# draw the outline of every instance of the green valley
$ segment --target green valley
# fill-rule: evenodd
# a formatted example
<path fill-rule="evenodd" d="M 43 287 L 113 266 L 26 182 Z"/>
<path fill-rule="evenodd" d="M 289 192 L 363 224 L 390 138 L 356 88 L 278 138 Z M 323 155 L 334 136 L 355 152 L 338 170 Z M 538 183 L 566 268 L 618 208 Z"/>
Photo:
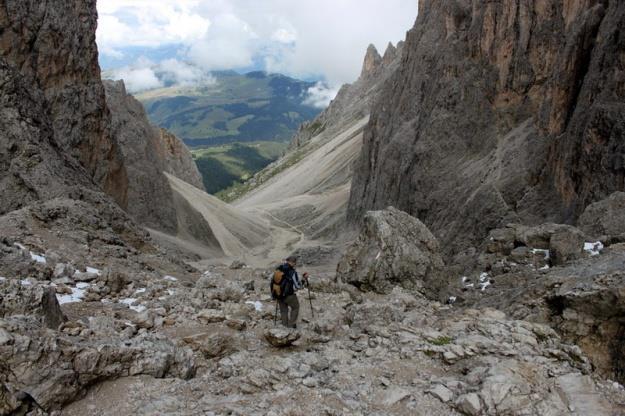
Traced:
<path fill-rule="evenodd" d="M 191 86 L 171 86 L 139 93 L 135 96 L 142 102 L 151 121 L 158 126 L 168 129 L 179 137 L 190 147 L 210 146 L 238 142 L 275 141 L 288 141 L 302 122 L 312 119 L 318 114 L 320 110 L 306 103 L 308 90 L 314 83 L 297 80 L 280 74 L 268 74 L 259 71 L 242 74 L 232 71 L 212 72 L 212 79 L 199 85 Z"/>
<path fill-rule="evenodd" d="M 191 152 L 201 174 L 207 192 L 215 194 L 225 189 L 243 182 L 281 156 L 289 144 L 285 142 L 258 141 L 260 142 L 236 143 L 200 148 L 191 149 Z"/>

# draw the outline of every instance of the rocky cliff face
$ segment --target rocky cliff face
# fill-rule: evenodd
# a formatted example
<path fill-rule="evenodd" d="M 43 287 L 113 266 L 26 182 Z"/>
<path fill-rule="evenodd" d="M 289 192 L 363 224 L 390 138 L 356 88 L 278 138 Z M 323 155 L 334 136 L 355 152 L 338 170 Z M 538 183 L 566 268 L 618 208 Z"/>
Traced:
<path fill-rule="evenodd" d="M 90 182 L 81 167 L 72 158 L 68 158 L 55 142 L 51 120 L 46 115 L 43 104 L 44 98 L 40 90 L 32 89 L 30 83 L 0 56 L 0 216 L 35 201 L 67 195 L 74 186 L 89 186 Z"/>
<path fill-rule="evenodd" d="M 201 177 L 188 149 L 176 136 L 163 129 L 158 128 L 150 124 L 142 104 L 126 91 L 123 81 L 103 80 L 106 93 L 106 102 L 111 114 L 111 133 L 121 150 L 129 181 L 127 195 L 128 205 L 127 210 L 138 222 L 151 228 L 174 233 L 177 227 L 177 217 L 173 194 L 164 172 L 169 173 L 203 190 Z"/>
<path fill-rule="evenodd" d="M 28 0 L 24 1 L 2 1 L 0 7 L 0 54 L 25 77 L 42 91 L 43 106 L 51 118 L 53 137 L 62 149 L 80 161 L 91 177 L 122 206 L 126 207 L 127 178 L 120 151 L 108 130 L 109 116 L 105 103 L 104 91 L 100 78 L 95 33 L 97 23 L 96 0 L 77 2 L 57 2 L 52 6 L 44 1 Z"/>
<path fill-rule="evenodd" d="M 356 169 L 348 214 L 352 221 L 359 221 L 366 210 L 393 205 L 423 220 L 441 240 L 445 248 L 453 251 L 481 240 L 488 230 L 511 220 L 530 223 L 546 220 L 574 222 L 587 204 L 625 186 L 623 137 L 625 121 L 625 80 L 620 69 L 625 65 L 625 36 L 621 29 L 625 23 L 625 3 L 611 1 L 554 1 L 527 2 L 519 0 L 496 2 L 448 0 L 444 1 L 421 1 L 417 23 L 408 34 L 399 70 L 391 78 L 377 100 L 364 136 L 364 148 Z"/>
<path fill-rule="evenodd" d="M 164 163 L 164 167 L 165 171 L 179 178 L 201 190 L 205 190 L 201 175 L 191 154 L 185 144 L 176 136 L 166 129 L 160 128 L 157 134 L 157 151 L 160 158 Z"/>
<path fill-rule="evenodd" d="M 106 101 L 111 113 L 111 133 L 119 144 L 128 174 L 129 183 L 127 196 L 128 204 L 127 212 L 142 224 L 154 228 L 172 232 L 176 231 L 176 215 L 173 202 L 172 192 L 164 175 L 165 164 L 158 151 L 161 143 L 159 131 L 149 123 L 143 107 L 135 98 L 126 93 L 123 81 L 104 81 L 106 93 Z"/>

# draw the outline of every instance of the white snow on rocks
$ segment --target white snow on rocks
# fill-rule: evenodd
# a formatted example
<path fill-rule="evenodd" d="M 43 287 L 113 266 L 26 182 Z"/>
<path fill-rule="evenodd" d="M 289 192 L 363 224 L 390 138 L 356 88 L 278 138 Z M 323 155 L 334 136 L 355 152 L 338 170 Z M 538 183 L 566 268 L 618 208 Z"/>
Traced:
<path fill-rule="evenodd" d="M 176 282 L 178 279 L 176 277 L 168 275 L 167 275 L 163 277 L 164 280 L 173 281 L 171 282 Z"/>
<path fill-rule="evenodd" d="M 44 256 L 37 254 L 33 252 L 30 252 L 31 259 L 41 264 L 46 264 L 46 259 Z"/>
<path fill-rule="evenodd" d="M 603 250 L 604 246 L 600 241 L 596 242 L 586 242 L 584 245 L 584 250 L 592 256 L 596 256 L 600 254 L 601 250 Z"/>
<path fill-rule="evenodd" d="M 129 305 L 129 308 L 139 313 L 140 313 L 146 310 L 146 307 L 142 305 Z"/>
<path fill-rule="evenodd" d="M 27 280 L 23 279 L 25 280 L 20 280 L 21 285 L 24 286 L 30 286 L 33 284 L 28 280 Z"/>
<path fill-rule="evenodd" d="M 100 270 L 96 268 L 90 267 L 86 267 L 86 272 L 89 273 L 99 275 L 101 275 L 101 270 Z"/>
<path fill-rule="evenodd" d="M 128 305 L 129 308 L 137 312 L 143 312 L 146 308 L 145 306 L 138 304 L 140 305 L 136 305 L 134 304 L 138 301 L 137 300 L 136 298 L 124 298 L 126 299 L 121 299 L 120 302 L 121 303 Z"/>
<path fill-rule="evenodd" d="M 550 259 L 550 254 L 549 250 L 545 249 L 537 249 L 535 248 L 530 251 L 534 254 L 543 254 L 545 259 Z"/>
<path fill-rule="evenodd" d="M 244 303 L 248 304 L 253 305 L 256 311 L 261 312 L 263 308 L 263 306 L 261 302 L 259 301 L 247 301 Z"/>
<path fill-rule="evenodd" d="M 0 276 L 0 282 L 6 281 L 8 279 L 5 277 Z"/>
<path fill-rule="evenodd" d="M 14 247 L 15 246 L 22 250 L 26 250 L 26 247 L 23 245 L 19 243 L 14 243 Z"/>
<path fill-rule="evenodd" d="M 64 304 L 68 303 L 81 302 L 84 297 L 86 289 L 90 286 L 88 283 L 78 283 L 75 287 L 71 287 L 71 294 L 56 295 L 58 300 L 59 304 Z"/>

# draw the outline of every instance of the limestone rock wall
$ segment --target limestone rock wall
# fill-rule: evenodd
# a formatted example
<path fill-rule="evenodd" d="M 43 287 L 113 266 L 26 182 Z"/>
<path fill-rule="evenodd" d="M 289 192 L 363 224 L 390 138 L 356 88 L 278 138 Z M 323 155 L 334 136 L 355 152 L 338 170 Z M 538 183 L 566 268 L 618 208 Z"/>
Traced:
<path fill-rule="evenodd" d="M 621 29 L 625 23 L 625 3 L 602 1 L 540 1 L 508 0 L 497 2 L 461 0 L 419 1 L 419 16 L 413 29 L 409 31 L 399 67 L 376 100 L 369 124 L 364 133 L 364 148 L 356 168 L 348 214 L 351 221 L 360 222 L 366 211 L 392 205 L 421 219 L 451 252 L 477 243 L 491 229 L 512 221 L 538 223 L 546 221 L 574 222 L 587 204 L 625 187 L 623 135 L 625 123 L 625 79 L 620 69 L 625 65 L 625 36 Z"/>
<path fill-rule="evenodd" d="M 165 162 L 160 156 L 158 150 L 161 144 L 158 130 L 150 124 L 141 103 L 127 93 L 123 81 L 104 81 L 107 104 L 111 112 L 111 132 L 119 144 L 128 174 L 129 183 L 128 190 L 128 213 L 142 224 L 154 228 L 172 232 L 176 230 L 177 223 L 173 200 L 172 191 L 163 173 L 165 169 Z"/>
<path fill-rule="evenodd" d="M 159 156 L 164 162 L 165 171 L 202 190 L 205 190 L 201 175 L 190 152 L 186 146 L 177 136 L 165 129 L 162 128 L 158 130 L 158 144 L 157 149 Z"/>
<path fill-rule="evenodd" d="M 36 87 L 43 92 L 43 106 L 50 117 L 55 141 L 72 156 L 79 160 L 93 180 L 115 199 L 120 206 L 126 207 L 127 178 L 120 150 L 108 129 L 110 118 L 105 102 L 104 89 L 101 82 L 95 34 L 97 23 L 96 0 L 42 2 L 35 0 L 5 0 L 0 3 L 0 54 Z"/>

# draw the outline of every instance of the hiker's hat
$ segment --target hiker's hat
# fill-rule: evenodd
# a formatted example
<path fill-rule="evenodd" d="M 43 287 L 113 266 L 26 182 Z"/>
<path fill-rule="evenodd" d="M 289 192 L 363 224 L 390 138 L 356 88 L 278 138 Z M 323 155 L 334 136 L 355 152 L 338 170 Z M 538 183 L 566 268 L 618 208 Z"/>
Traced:
<path fill-rule="evenodd" d="M 290 263 L 297 264 L 297 257 L 293 256 L 290 256 L 286 258 L 286 261 Z"/>

